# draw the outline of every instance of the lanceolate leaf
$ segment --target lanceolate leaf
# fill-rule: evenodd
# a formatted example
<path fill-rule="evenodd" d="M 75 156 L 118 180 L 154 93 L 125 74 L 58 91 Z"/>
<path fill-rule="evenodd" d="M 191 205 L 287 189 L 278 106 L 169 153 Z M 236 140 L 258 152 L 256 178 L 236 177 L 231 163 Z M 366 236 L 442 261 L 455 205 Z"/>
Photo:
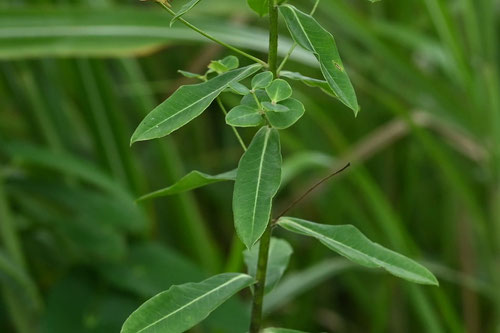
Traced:
<path fill-rule="evenodd" d="M 272 238 L 271 240 L 268 259 L 268 264 L 265 287 L 265 291 L 268 292 L 274 288 L 283 275 L 289 263 L 290 257 L 293 252 L 292 248 L 288 242 L 284 240 L 276 238 Z M 244 257 L 248 270 L 249 275 L 256 277 L 259 250 L 258 246 L 254 246 L 252 249 L 244 251 Z"/>
<path fill-rule="evenodd" d="M 254 279 L 248 275 L 236 273 L 226 273 L 217 275 L 198 283 L 189 283 L 172 287 L 166 291 L 159 294 L 147 301 L 134 312 L 130 316 L 125 322 L 120 333 L 154 333 L 158 332 L 167 333 L 182 333 L 199 323 L 224 302 L 239 291 L 253 283 Z"/>
<path fill-rule="evenodd" d="M 281 165 L 282 161 L 280 143 L 278 130 L 265 126 L 260 129 L 253 139 L 248 149 L 242 157 L 239 163 L 233 197 L 233 205 L 234 219 L 236 230 L 240 238 L 247 247 L 251 248 L 264 232 L 269 221 L 271 210 L 271 202 L 279 187 L 281 179 Z"/>
<path fill-rule="evenodd" d="M 183 126 L 202 113 L 222 91 L 234 82 L 238 82 L 256 72 L 261 66 L 257 64 L 233 70 L 213 78 L 206 82 L 194 85 L 183 86 L 165 101 L 148 114 L 138 127 L 132 136 L 131 143 L 163 137 Z"/>
<path fill-rule="evenodd" d="M 137 201 L 141 201 L 154 198 L 176 194 L 188 191 L 211 184 L 223 181 L 231 181 L 236 179 L 236 169 L 220 174 L 216 175 L 211 175 L 197 171 L 192 171 L 183 177 L 178 181 L 174 184 L 165 188 L 158 190 L 140 197 Z"/>
<path fill-rule="evenodd" d="M 175 16 L 172 19 L 170 23 L 170 25 L 171 27 L 176 20 L 184 15 L 197 5 L 201 0 L 191 0 L 182 6 Z"/>
<path fill-rule="evenodd" d="M 315 87 L 319 88 L 325 93 L 335 98 L 338 98 L 334 91 L 332 89 L 329 85 L 327 81 L 317 79 L 305 76 L 300 73 L 296 72 L 285 71 L 281 71 L 280 73 L 280 77 L 285 77 L 294 80 L 300 81 L 306 85 L 311 87 Z"/>
<path fill-rule="evenodd" d="M 290 231 L 316 238 L 327 247 L 354 262 L 364 266 L 375 268 L 380 267 L 392 274 L 412 282 L 423 284 L 438 285 L 438 282 L 432 273 L 423 266 L 408 258 L 371 241 L 365 236 L 355 227 L 351 225 L 325 225 L 314 223 L 297 218 L 283 217 L 278 222 L 280 226 Z"/>
<path fill-rule="evenodd" d="M 305 49 L 313 53 L 318 59 L 322 73 L 328 83 L 341 101 L 347 106 L 353 110 L 355 114 L 358 112 L 359 108 L 355 92 L 343 65 L 334 40 L 333 36 L 327 31 L 311 16 L 300 11 L 293 6 L 289 5 L 280 6 L 280 11 L 294 40 Z"/>

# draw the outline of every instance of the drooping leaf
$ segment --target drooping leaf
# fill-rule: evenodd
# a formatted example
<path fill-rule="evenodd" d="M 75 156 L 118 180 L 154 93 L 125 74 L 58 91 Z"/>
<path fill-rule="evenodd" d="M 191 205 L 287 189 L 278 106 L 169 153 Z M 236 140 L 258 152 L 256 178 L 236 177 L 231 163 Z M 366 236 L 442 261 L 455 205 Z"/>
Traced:
<path fill-rule="evenodd" d="M 262 333 L 307 333 L 307 332 L 295 330 L 282 328 L 265 328 Z"/>
<path fill-rule="evenodd" d="M 287 241 L 273 237 L 270 244 L 268 260 L 268 265 L 266 277 L 265 289 L 266 293 L 273 289 L 282 277 L 289 263 L 290 257 L 293 252 L 293 249 Z M 250 249 L 246 249 L 244 252 L 244 259 L 248 269 L 248 274 L 255 277 L 256 275 L 259 251 L 259 246 L 255 246 Z"/>
<path fill-rule="evenodd" d="M 230 111 L 226 116 L 226 123 L 229 125 L 239 127 L 252 127 L 261 125 L 263 123 L 263 119 L 261 115 L 258 110 L 247 105 L 239 105 L 230 110 Z"/>
<path fill-rule="evenodd" d="M 197 5 L 201 0 L 190 0 L 182 6 L 170 22 L 170 27 L 172 26 L 175 21 L 184 15 Z"/>
<path fill-rule="evenodd" d="M 224 273 L 210 278 L 198 283 L 189 283 L 172 287 L 166 291 L 159 294 L 148 300 L 135 311 L 130 316 L 125 322 L 120 333 L 151 333 L 155 332 L 170 333 L 180 333 L 184 332 L 200 322 L 219 306 L 232 296 L 242 289 L 251 285 L 255 281 L 252 277 L 245 274 L 233 273 Z"/>
<path fill-rule="evenodd" d="M 327 81 L 322 80 L 309 77 L 305 76 L 300 73 L 297 72 L 281 71 L 280 74 L 281 77 L 285 77 L 294 80 L 300 81 L 306 85 L 312 87 L 316 87 L 321 89 L 326 94 L 338 99 L 337 95 L 336 94 L 332 89 L 328 83 Z"/>
<path fill-rule="evenodd" d="M 283 129 L 287 128 L 291 126 L 299 120 L 303 115 L 305 111 L 304 105 L 300 101 L 290 98 L 279 103 L 289 109 L 284 112 L 268 112 L 266 115 L 269 120 L 270 124 L 275 128 L 279 129 Z"/>
<path fill-rule="evenodd" d="M 273 80 L 273 75 L 270 71 L 266 71 L 258 74 L 253 77 L 252 80 L 251 85 L 253 90 L 262 89 L 263 89 L 270 85 Z"/>
<path fill-rule="evenodd" d="M 327 31 L 311 16 L 302 12 L 293 6 L 286 4 L 279 7 L 280 11 L 293 38 L 300 46 L 314 54 L 318 59 L 322 73 L 329 85 L 343 103 L 354 111 L 355 115 L 359 111 L 359 107 L 354 89 L 346 72 L 336 46 L 333 36 Z"/>
<path fill-rule="evenodd" d="M 265 89 L 269 97 L 273 103 L 276 103 L 289 98 L 292 94 L 292 89 L 290 85 L 284 80 L 280 79 L 276 79 L 268 86 Z"/>
<path fill-rule="evenodd" d="M 316 238 L 327 247 L 354 262 L 367 267 L 376 268 L 382 268 L 394 275 L 409 281 L 421 284 L 438 285 L 438 281 L 431 272 L 421 265 L 414 261 L 404 256 L 371 241 L 365 236 L 355 227 L 351 225 L 323 225 L 296 218 L 288 217 L 282 217 L 278 222 L 279 225 L 290 231 Z"/>
<path fill-rule="evenodd" d="M 249 7 L 259 15 L 262 17 L 263 16 L 269 13 L 269 0 L 247 0 Z"/>
<path fill-rule="evenodd" d="M 276 103 L 267 102 L 263 102 L 262 105 L 264 109 L 264 110 L 274 112 L 285 112 L 289 110 L 289 108 L 284 105 Z"/>
<path fill-rule="evenodd" d="M 238 82 L 256 72 L 262 66 L 255 64 L 227 72 L 211 79 L 206 82 L 194 85 L 184 86 L 180 88 L 165 101 L 148 114 L 138 127 L 132 136 L 131 143 L 163 137 L 183 126 L 201 114 L 224 89 L 234 82 Z"/>
<path fill-rule="evenodd" d="M 162 189 L 153 192 L 140 197 L 137 201 L 141 201 L 154 198 L 176 194 L 188 191 L 205 186 L 211 184 L 223 181 L 228 181 L 235 180 L 236 176 L 236 169 L 227 172 L 216 175 L 211 175 L 197 171 L 192 171 L 183 177 L 178 181 L 172 185 Z"/>
<path fill-rule="evenodd" d="M 237 233 L 240 238 L 247 247 L 251 248 L 264 232 L 269 221 L 271 210 L 271 202 L 279 187 L 281 179 L 281 165 L 282 161 L 280 143 L 278 130 L 265 126 L 260 129 L 253 139 L 248 149 L 242 157 L 239 163 L 233 196 L 233 205 L 234 221 Z"/>

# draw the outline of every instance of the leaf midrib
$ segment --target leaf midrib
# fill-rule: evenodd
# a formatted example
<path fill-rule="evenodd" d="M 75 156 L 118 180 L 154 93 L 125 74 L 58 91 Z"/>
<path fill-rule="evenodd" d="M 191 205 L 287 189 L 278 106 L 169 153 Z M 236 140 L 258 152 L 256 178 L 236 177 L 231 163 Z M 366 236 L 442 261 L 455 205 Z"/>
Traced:
<path fill-rule="evenodd" d="M 259 169 L 257 185 L 255 194 L 255 198 L 254 202 L 252 220 L 251 231 L 251 235 L 253 239 L 253 237 L 255 224 L 255 219 L 257 208 L 258 195 L 261 183 L 262 172 L 264 157 L 265 153 L 267 149 L 269 136 L 271 132 L 270 128 L 266 133 L 265 138 L 264 145 L 261 156 L 259 165 Z"/>
<path fill-rule="evenodd" d="M 154 322 L 143 328 L 136 332 L 138 333 L 142 332 L 147 329 L 175 314 L 203 298 L 220 289 L 239 279 L 248 277 L 245 275 L 240 275 L 211 290 L 208 292 L 194 299 L 176 310 L 170 313 Z"/>

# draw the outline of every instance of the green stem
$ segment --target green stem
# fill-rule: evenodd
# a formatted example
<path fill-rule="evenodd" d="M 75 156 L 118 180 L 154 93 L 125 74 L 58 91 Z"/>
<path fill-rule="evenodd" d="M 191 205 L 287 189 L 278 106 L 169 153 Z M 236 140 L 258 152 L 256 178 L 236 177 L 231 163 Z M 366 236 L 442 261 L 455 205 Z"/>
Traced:
<path fill-rule="evenodd" d="M 255 285 L 254 296 L 252 306 L 252 313 L 249 333 L 259 333 L 262 325 L 263 319 L 262 314 L 264 295 L 269 253 L 270 243 L 272 231 L 272 227 L 270 223 L 260 240 L 256 278 L 257 282 Z"/>
<path fill-rule="evenodd" d="M 247 148 L 242 138 L 237 129 L 233 126 L 231 126 L 232 129 L 235 135 L 243 149 L 245 152 L 247 149 Z M 227 111 L 220 98 L 221 97 L 217 97 L 216 100 L 219 106 L 225 115 L 227 115 Z"/>
<path fill-rule="evenodd" d="M 295 49 L 298 45 L 295 41 L 294 43 L 291 47 L 282 61 L 279 66 L 277 70 L 278 77 L 281 71 L 291 56 Z M 310 13 L 311 16 L 313 16 L 316 11 L 321 0 L 316 0 L 316 1 Z"/>
<path fill-rule="evenodd" d="M 195 31 L 205 37 L 231 50 L 266 67 L 269 65 L 262 60 L 255 57 L 233 46 L 222 41 L 203 31 L 182 18 L 178 18 L 177 20 L 184 24 L 189 28 Z M 159 1 L 157 1 L 162 7 L 172 15 L 174 16 L 177 14 L 173 10 L 163 3 Z"/>
<path fill-rule="evenodd" d="M 255 286 L 252 308 L 250 328 L 248 333 L 259 333 L 261 328 L 263 319 L 262 312 L 266 279 L 270 244 L 272 229 L 272 227 L 270 220 L 266 229 L 260 240 L 256 278 L 257 282 Z M 269 0 L 269 54 L 268 58 L 269 70 L 273 73 L 274 77 L 277 77 L 277 65 L 278 43 L 278 7 L 275 0 Z"/>

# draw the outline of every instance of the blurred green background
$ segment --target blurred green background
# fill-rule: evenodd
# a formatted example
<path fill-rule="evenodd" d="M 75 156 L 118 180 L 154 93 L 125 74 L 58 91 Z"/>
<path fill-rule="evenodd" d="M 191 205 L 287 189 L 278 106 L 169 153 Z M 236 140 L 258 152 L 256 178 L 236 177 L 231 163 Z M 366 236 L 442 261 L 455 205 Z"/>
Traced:
<path fill-rule="evenodd" d="M 214 173 L 234 169 L 242 151 L 216 105 L 173 136 L 129 146 L 129 137 L 142 118 L 181 84 L 192 83 L 175 72 L 179 69 L 203 73 L 209 61 L 231 54 L 176 23 L 170 30 L 168 14 L 152 3 L 104 0 L 1 0 L 0 11 L 0 331 L 25 333 L 118 332 L 124 320 L 142 301 L 173 284 L 199 280 L 225 270 L 245 271 L 234 235 L 231 207 L 232 184 L 221 183 L 186 194 L 162 198 L 138 205 L 133 202 L 140 195 L 167 185 L 193 169 Z M 293 81 L 295 97 L 303 100 L 307 111 L 300 123 L 281 133 L 285 165 L 284 186 L 274 204 L 278 210 L 304 191 L 307 186 L 349 160 L 353 165 L 349 171 L 321 188 L 293 211 L 293 215 L 322 223 L 355 225 L 373 240 L 426 264 L 440 280 L 440 288 L 416 286 L 384 274 L 353 266 L 313 241 L 277 232 L 277 237 L 288 237 L 295 250 L 287 275 L 266 300 L 267 323 L 315 332 L 500 332 L 500 145 L 499 0 L 436 0 L 408 1 L 386 0 L 373 4 L 363 0 L 322 0 L 315 16 L 334 36 L 363 108 L 356 119 L 340 102 Z M 267 23 L 250 12 L 244 0 L 205 0 L 185 17 L 222 39 L 264 59 L 267 46 Z M 248 293 L 227 303 L 192 332 L 245 332 L 248 324 Z M 321 75 L 311 57 L 297 49 L 287 69 L 315 77 Z M 280 45 L 282 57 L 292 44 L 282 23 Z M 289 1 L 301 9 L 310 10 L 313 0 Z M 239 100 L 228 94 L 221 96 L 229 107 Z M 244 139 L 249 143 L 254 131 L 243 130 Z M 174 10 L 186 1 L 173 0 Z"/>

